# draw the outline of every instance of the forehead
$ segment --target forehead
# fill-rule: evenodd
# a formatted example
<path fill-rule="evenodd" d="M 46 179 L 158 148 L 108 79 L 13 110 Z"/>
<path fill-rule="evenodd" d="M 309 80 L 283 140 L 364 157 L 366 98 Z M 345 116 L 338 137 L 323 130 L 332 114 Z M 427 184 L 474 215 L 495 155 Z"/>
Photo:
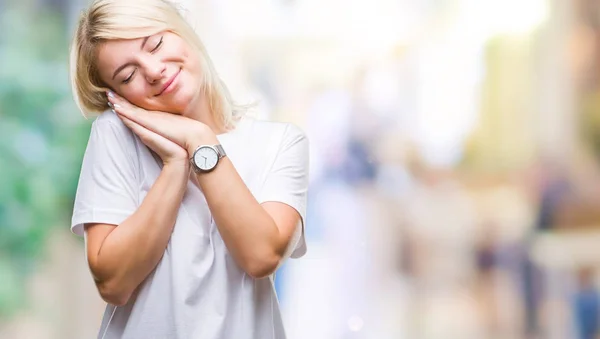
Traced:
<path fill-rule="evenodd" d="M 139 38 L 135 39 L 123 39 L 107 40 L 100 43 L 97 50 L 99 63 L 105 59 L 112 59 L 110 58 L 106 58 L 115 55 L 121 55 L 121 56 L 133 53 L 134 52 L 139 51 L 141 45 L 144 38 Z"/>
<path fill-rule="evenodd" d="M 97 49 L 97 65 L 102 78 L 110 74 L 118 67 L 125 62 L 136 53 L 140 51 L 140 47 L 144 38 L 137 38 L 135 39 L 123 39 L 107 40 L 100 43 Z"/>

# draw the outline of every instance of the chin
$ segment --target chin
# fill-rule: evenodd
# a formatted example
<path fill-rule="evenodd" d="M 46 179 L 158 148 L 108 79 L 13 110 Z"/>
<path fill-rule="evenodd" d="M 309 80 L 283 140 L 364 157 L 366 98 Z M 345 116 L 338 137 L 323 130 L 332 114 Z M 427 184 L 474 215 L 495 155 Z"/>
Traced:
<path fill-rule="evenodd" d="M 164 106 L 166 107 L 165 111 L 172 113 L 183 115 L 188 111 L 189 111 L 196 101 L 196 96 L 193 92 L 188 89 L 184 88 L 179 90 L 167 103 L 166 101 Z"/>

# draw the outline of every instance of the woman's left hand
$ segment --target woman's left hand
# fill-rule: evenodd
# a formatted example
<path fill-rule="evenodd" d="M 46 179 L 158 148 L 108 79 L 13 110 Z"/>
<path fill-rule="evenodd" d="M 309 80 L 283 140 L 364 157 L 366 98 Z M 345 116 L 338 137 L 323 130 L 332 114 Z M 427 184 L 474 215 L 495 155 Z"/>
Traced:
<path fill-rule="evenodd" d="M 113 92 L 109 92 L 108 96 L 109 100 L 118 116 L 126 118 L 172 141 L 187 150 L 190 155 L 201 144 L 216 144 L 218 141 L 213 131 L 206 125 L 198 121 L 178 115 L 170 113 L 157 111 L 149 111 L 134 105 Z"/>

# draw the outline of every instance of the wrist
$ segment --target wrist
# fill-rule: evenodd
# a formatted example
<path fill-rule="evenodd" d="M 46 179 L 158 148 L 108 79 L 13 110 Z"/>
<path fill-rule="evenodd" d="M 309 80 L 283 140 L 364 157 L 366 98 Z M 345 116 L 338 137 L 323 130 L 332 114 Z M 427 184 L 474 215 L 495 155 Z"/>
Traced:
<path fill-rule="evenodd" d="M 190 163 L 188 158 L 187 157 L 185 158 L 180 158 L 168 160 L 163 162 L 163 170 L 164 168 L 171 169 L 180 169 L 184 171 L 189 171 L 190 167 Z"/>
<path fill-rule="evenodd" d="M 187 139 L 186 146 L 186 150 L 188 151 L 188 155 L 191 157 L 198 146 L 205 145 L 214 145 L 219 144 L 218 140 L 215 133 L 206 125 L 202 124 L 197 128 L 194 129 L 192 135 Z"/>

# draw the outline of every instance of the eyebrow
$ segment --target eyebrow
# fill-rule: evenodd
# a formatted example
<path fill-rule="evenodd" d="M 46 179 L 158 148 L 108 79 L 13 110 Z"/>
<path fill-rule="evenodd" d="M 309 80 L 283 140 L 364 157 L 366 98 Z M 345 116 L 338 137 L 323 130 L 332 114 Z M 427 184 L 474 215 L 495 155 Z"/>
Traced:
<path fill-rule="evenodd" d="M 113 81 L 114 79 L 117 75 L 120 72 L 125 68 L 132 64 L 129 62 L 127 63 L 122 65 L 117 68 L 114 72 L 112 77 Z M 149 36 L 148 36 L 143 39 L 143 40 L 140 47 L 140 50 L 143 50 L 145 45 L 147 42 L 149 38 Z"/>

